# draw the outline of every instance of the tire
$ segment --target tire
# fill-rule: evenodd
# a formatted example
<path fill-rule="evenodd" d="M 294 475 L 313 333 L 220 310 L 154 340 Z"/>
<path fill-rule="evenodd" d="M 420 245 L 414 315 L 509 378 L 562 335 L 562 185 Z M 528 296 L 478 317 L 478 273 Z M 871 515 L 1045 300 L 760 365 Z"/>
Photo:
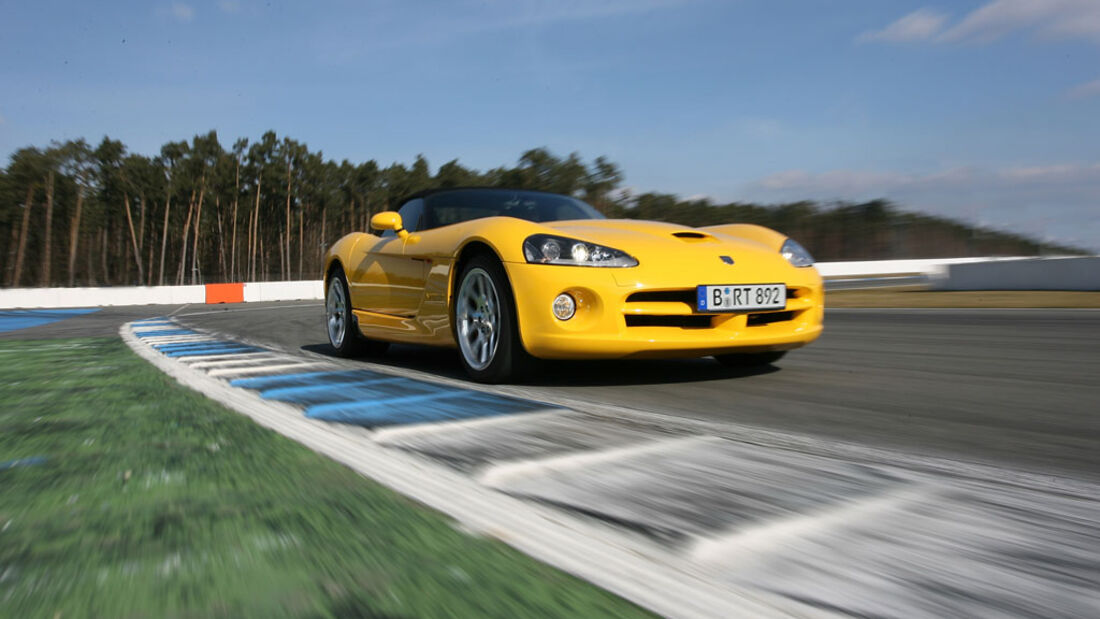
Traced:
<path fill-rule="evenodd" d="M 787 351 L 779 351 L 775 352 L 755 353 L 733 353 L 713 356 L 717 361 L 725 366 L 732 367 L 746 368 L 759 367 L 772 364 L 778 361 L 786 355 Z"/>
<path fill-rule="evenodd" d="M 500 383 L 519 377 L 528 366 L 531 358 L 523 347 L 519 334 L 513 294 L 506 274 L 501 263 L 489 255 L 477 255 L 467 262 L 460 272 L 452 307 L 454 333 L 464 369 L 473 380 L 484 383 Z"/>
<path fill-rule="evenodd" d="M 388 347 L 388 343 L 364 338 L 361 334 L 352 310 L 349 288 L 343 269 L 338 266 L 330 278 L 325 298 L 326 329 L 330 343 L 339 357 L 355 357 L 367 354 L 382 354 Z"/>

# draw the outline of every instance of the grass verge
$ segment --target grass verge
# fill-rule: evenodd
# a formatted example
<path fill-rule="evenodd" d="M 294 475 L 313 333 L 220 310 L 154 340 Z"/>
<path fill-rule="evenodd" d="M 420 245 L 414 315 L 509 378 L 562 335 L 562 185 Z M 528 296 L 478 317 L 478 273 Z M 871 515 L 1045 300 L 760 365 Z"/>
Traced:
<path fill-rule="evenodd" d="M 181 386 L 134 355 L 117 339 L 0 342 L 0 615 L 17 617 L 144 616 L 211 617 L 389 617 L 648 616 L 642 610 L 592 585 L 537 562 L 500 543 L 459 533 L 449 520 Z"/>
<path fill-rule="evenodd" d="M 933 291 L 922 287 L 908 287 L 844 290 L 826 292 L 826 307 L 883 308 L 1100 308 L 1100 292 L 1052 291 Z"/>

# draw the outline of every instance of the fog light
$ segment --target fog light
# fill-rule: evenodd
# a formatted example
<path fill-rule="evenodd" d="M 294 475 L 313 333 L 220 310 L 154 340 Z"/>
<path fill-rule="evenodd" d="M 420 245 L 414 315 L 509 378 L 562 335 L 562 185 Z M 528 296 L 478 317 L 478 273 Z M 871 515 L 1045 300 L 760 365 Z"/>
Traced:
<path fill-rule="evenodd" d="M 574 298 L 568 294 L 564 293 L 557 296 L 553 303 L 553 312 L 556 318 L 563 321 L 568 320 L 574 316 L 576 309 L 576 304 Z"/>

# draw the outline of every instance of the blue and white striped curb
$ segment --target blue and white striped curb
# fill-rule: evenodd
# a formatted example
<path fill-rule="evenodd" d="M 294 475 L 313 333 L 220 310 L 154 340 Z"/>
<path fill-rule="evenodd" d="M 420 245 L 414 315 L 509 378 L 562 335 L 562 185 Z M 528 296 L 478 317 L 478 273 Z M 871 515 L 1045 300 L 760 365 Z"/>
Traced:
<path fill-rule="evenodd" d="M 189 329 L 162 317 L 132 322 L 132 334 L 162 355 L 205 371 L 209 375 L 227 380 L 231 386 L 256 391 L 264 399 L 286 403 L 300 408 L 305 416 L 314 419 L 371 427 L 437 422 L 526 413 L 554 408 L 543 403 L 386 374 L 365 369 L 353 370 L 341 369 L 323 361 L 293 357 L 261 347 L 213 336 Z"/>

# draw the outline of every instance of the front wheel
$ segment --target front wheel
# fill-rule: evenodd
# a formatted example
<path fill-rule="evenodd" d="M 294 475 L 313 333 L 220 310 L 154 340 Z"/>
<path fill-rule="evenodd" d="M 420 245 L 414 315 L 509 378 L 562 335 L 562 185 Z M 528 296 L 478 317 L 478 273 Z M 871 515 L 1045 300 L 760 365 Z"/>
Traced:
<path fill-rule="evenodd" d="M 478 382 L 493 383 L 504 382 L 520 374 L 530 358 L 521 344 L 512 293 L 505 271 L 499 262 L 486 255 L 479 255 L 470 260 L 462 269 L 453 308 L 455 334 L 464 368 L 469 376 Z"/>
<path fill-rule="evenodd" d="M 352 357 L 373 353 L 382 353 L 388 348 L 388 343 L 366 339 L 360 334 L 352 312 L 349 289 L 346 277 L 342 269 L 337 268 L 330 279 L 326 295 L 326 329 L 330 343 L 340 357 Z"/>
<path fill-rule="evenodd" d="M 746 368 L 759 367 L 772 364 L 778 361 L 785 355 L 787 351 L 775 351 L 777 352 L 754 353 L 736 353 L 717 355 L 713 356 L 718 362 L 730 367 L 737 367 Z"/>

